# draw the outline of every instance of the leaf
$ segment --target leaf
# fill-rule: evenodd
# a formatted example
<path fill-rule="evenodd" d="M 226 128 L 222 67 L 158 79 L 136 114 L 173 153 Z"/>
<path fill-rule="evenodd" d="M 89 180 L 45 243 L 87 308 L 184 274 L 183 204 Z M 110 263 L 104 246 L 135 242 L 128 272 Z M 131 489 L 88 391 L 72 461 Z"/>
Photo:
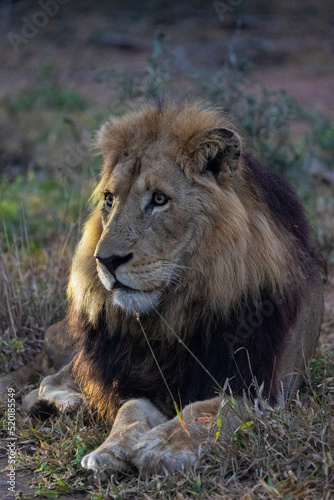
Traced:
<path fill-rule="evenodd" d="M 238 429 L 243 430 L 253 425 L 254 423 L 254 421 L 249 421 L 247 422 Z"/>
<path fill-rule="evenodd" d="M 59 496 L 57 492 L 52 490 L 42 490 L 38 492 L 39 497 L 40 496 L 43 496 L 49 498 L 58 498 Z"/>
<path fill-rule="evenodd" d="M 272 478 L 269 476 L 267 482 L 267 483 L 269 486 L 274 488 L 275 486 L 275 484 Z"/>
<path fill-rule="evenodd" d="M 41 472 L 42 472 L 47 465 L 47 462 L 43 462 L 45 463 L 42 463 L 39 469 L 34 470 L 34 473 Z"/>
<path fill-rule="evenodd" d="M 182 427 L 186 432 L 188 435 L 189 436 L 190 436 L 189 432 L 184 421 L 180 412 L 177 405 L 176 401 L 175 400 L 173 401 L 175 410 L 180 421 Z"/>
<path fill-rule="evenodd" d="M 217 417 L 216 423 L 217 429 L 216 433 L 215 438 L 214 444 L 216 444 L 218 439 L 220 435 L 222 424 L 222 419 L 221 417 Z"/>

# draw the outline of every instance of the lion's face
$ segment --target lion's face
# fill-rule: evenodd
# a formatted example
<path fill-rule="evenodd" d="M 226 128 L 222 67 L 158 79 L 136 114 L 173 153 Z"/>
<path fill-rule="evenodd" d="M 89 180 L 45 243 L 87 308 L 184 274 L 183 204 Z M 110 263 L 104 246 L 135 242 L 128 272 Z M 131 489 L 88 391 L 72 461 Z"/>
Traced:
<path fill-rule="evenodd" d="M 141 154 L 134 152 L 122 157 L 112 170 L 111 175 L 105 175 L 99 187 L 102 200 L 100 204 L 103 231 L 96 247 L 95 254 L 98 275 L 105 288 L 111 292 L 113 304 L 120 306 L 127 313 L 145 313 L 157 305 L 163 297 L 180 279 L 188 267 L 191 255 L 201 238 L 198 221 L 205 197 L 201 186 L 189 180 L 174 160 L 168 156 L 161 144 L 155 144 Z"/>

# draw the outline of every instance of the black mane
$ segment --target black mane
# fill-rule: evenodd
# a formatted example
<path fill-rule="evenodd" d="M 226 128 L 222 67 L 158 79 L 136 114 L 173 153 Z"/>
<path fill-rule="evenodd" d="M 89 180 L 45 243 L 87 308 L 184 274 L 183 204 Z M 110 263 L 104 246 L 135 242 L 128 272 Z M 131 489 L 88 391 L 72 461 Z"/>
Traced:
<path fill-rule="evenodd" d="M 182 345 L 177 341 L 170 343 L 151 339 L 150 343 L 175 400 L 183 407 L 191 402 L 213 397 L 218 393 L 227 380 L 234 394 L 254 392 L 256 381 L 259 386 L 264 382 L 264 393 L 271 399 L 275 399 L 279 389 L 273 379 L 273 370 L 279 359 L 285 332 L 292 326 L 298 310 L 298 295 L 289 293 L 284 299 L 263 294 L 262 301 L 255 305 L 250 299 L 243 301 L 242 307 L 232 311 L 227 319 L 212 313 L 203 316 L 202 321 L 198 323 L 187 345 L 190 350 L 201 362 L 215 380 L 219 383 L 219 387 Z M 168 415 L 172 415 L 174 407 L 169 392 L 162 379 L 139 325 L 137 335 L 126 335 L 120 330 L 109 332 L 103 313 L 96 328 L 92 327 L 82 316 L 76 327 L 80 329 L 82 338 L 80 364 L 84 363 L 88 378 L 101 388 L 101 393 L 111 399 L 110 404 L 118 406 L 127 399 L 141 397 L 149 399 Z M 144 316 L 141 320 L 149 337 L 149 322 L 155 319 L 150 316 L 150 321 Z"/>

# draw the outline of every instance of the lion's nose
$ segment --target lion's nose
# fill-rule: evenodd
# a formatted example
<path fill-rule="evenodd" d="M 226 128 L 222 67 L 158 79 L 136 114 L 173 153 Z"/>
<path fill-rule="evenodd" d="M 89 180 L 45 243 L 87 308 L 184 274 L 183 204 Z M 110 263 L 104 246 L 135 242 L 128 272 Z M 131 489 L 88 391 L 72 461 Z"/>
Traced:
<path fill-rule="evenodd" d="M 96 253 L 95 258 L 105 266 L 111 274 L 114 274 L 117 268 L 121 265 L 126 263 L 132 259 L 133 257 L 133 253 L 130 253 L 124 256 L 117 255 L 113 255 L 107 258 L 102 258 L 97 254 Z"/>

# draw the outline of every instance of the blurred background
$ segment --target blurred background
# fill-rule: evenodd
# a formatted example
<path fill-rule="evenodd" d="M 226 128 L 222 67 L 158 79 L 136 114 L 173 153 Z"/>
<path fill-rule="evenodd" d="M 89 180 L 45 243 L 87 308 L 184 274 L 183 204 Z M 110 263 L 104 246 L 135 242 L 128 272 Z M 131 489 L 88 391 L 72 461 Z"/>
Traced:
<path fill-rule="evenodd" d="M 31 358 L 40 347 L 45 329 L 66 314 L 65 289 L 71 256 L 89 207 L 88 200 L 98 175 L 102 159 L 91 152 L 91 142 L 97 129 L 111 113 L 120 115 L 144 101 L 164 95 L 176 98 L 192 95 L 223 108 L 233 114 L 238 124 L 246 130 L 254 155 L 269 167 L 279 172 L 291 181 L 302 198 L 314 233 L 329 264 L 330 276 L 326 291 L 326 312 L 322 343 L 334 343 L 333 325 L 334 289 L 332 274 L 334 235 L 334 173 L 333 162 L 334 140 L 334 4 L 332 0 L 283 0 L 279 2 L 235 0 L 209 1 L 200 0 L 168 1 L 160 0 L 126 1 L 46 0 L 1 0 L 0 5 L 0 253 L 0 318 L 0 362 L 3 372 L 16 368 Z"/>

